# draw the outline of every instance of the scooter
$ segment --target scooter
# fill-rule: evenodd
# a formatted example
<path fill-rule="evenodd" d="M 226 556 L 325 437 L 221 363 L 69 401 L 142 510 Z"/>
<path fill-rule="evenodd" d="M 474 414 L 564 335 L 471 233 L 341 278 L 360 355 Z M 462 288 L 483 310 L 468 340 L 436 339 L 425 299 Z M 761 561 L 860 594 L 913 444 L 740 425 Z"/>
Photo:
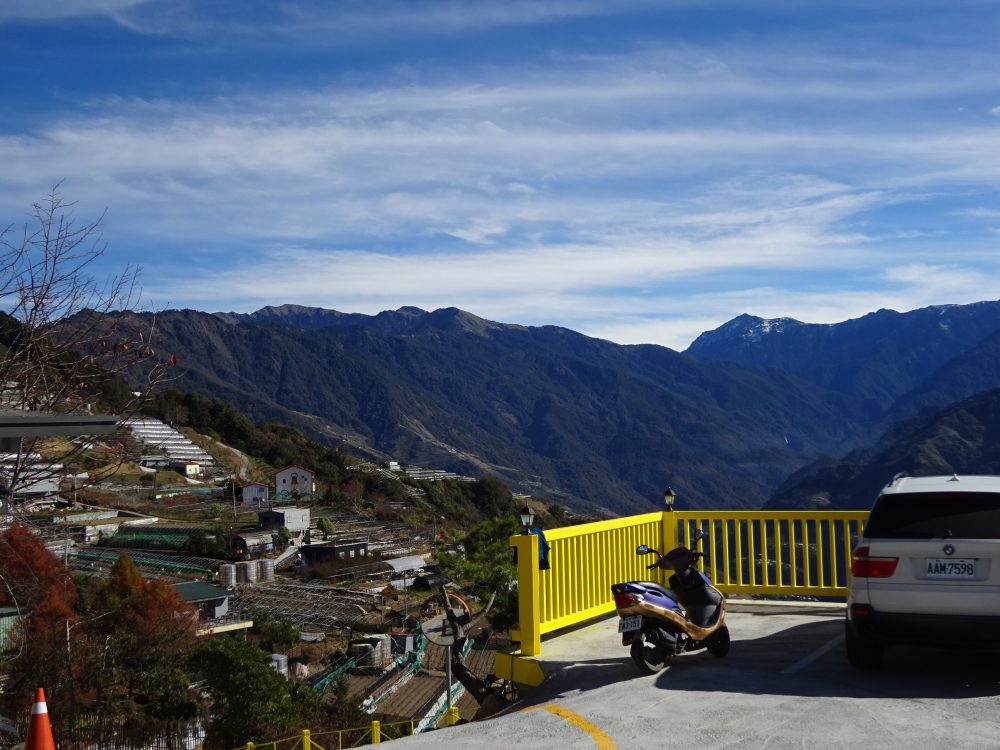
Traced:
<path fill-rule="evenodd" d="M 655 674 L 665 667 L 669 659 L 682 653 L 704 649 L 718 658 L 726 656 L 730 648 L 730 634 L 725 622 L 725 597 L 697 567 L 697 562 L 704 554 L 697 550 L 698 542 L 706 535 L 699 529 L 695 534 L 694 549 L 678 547 L 662 555 L 649 546 L 641 545 L 635 550 L 638 555 L 656 555 L 657 560 L 646 569 L 660 568 L 674 571 L 668 580 L 669 588 L 652 581 L 637 581 L 614 584 L 611 588 L 618 615 L 623 646 L 630 646 L 630 654 L 641 671 L 647 674 Z"/>

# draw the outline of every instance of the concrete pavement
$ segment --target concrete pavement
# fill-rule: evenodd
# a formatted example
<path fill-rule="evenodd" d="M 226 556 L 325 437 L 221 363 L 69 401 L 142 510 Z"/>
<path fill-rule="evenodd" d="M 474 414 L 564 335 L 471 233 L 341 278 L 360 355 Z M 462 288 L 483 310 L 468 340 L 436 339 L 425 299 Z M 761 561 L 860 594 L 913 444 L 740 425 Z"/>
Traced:
<path fill-rule="evenodd" d="M 641 676 L 617 634 L 615 617 L 543 641 L 541 660 L 547 675 L 545 683 L 524 695 L 515 710 L 497 718 L 396 741 L 401 750 L 437 747 L 531 749 L 620 748 L 688 747 L 693 750 L 755 748 L 1000 748 L 1000 656 L 900 648 L 888 650 L 884 668 L 874 672 L 858 672 L 847 665 L 843 651 L 843 605 L 730 603 L 729 624 L 733 641 L 730 655 L 719 660 L 704 652 L 683 655 L 657 676 Z"/>

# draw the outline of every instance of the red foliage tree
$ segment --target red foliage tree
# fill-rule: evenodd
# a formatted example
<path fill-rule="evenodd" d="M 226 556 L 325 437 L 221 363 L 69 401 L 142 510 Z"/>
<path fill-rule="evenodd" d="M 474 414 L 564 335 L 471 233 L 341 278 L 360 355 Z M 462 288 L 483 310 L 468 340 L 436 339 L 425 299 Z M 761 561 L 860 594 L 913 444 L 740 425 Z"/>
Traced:
<path fill-rule="evenodd" d="M 122 687 L 128 699 L 140 702 L 158 715 L 178 717 L 194 709 L 185 700 L 186 679 L 178 672 L 195 646 L 198 621 L 196 610 L 184 602 L 168 582 L 161 579 L 146 579 L 128 556 L 123 554 L 118 559 L 97 597 L 99 611 L 91 617 L 91 637 L 106 644 L 102 664 L 104 671 L 102 684 Z"/>
<path fill-rule="evenodd" d="M 87 652 L 86 634 L 77 628 L 78 621 L 74 608 L 77 598 L 70 571 L 26 526 L 16 523 L 0 534 L 0 574 L 3 584 L 0 600 L 4 605 L 17 607 L 22 615 L 12 637 L 12 647 L 8 665 L 13 691 L 19 703 L 29 703 L 35 687 L 45 687 L 48 699 L 56 710 L 67 710 L 78 703 L 83 686 L 81 678 L 85 670 L 83 661 L 73 659 L 73 653 L 83 654 Z"/>
<path fill-rule="evenodd" d="M 3 578 L 4 587 L 0 595 L 0 602 L 6 606 L 13 606 L 30 611 L 54 590 L 62 593 L 65 603 L 70 609 L 75 599 L 75 591 L 72 584 L 70 571 L 42 542 L 32 531 L 22 524 L 14 523 L 0 535 L 0 574 Z"/>

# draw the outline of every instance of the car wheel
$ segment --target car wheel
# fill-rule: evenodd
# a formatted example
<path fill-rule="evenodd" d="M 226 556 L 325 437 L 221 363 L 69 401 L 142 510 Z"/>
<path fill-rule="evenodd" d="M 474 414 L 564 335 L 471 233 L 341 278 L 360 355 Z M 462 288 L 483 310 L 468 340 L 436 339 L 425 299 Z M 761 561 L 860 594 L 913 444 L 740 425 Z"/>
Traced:
<path fill-rule="evenodd" d="M 709 653 L 718 658 L 726 657 L 730 649 L 730 634 L 727 626 L 723 625 L 718 631 L 711 636 L 706 643 L 706 647 Z"/>
<path fill-rule="evenodd" d="M 641 631 L 634 636 L 631 646 L 630 653 L 638 668 L 645 674 L 656 674 L 665 668 L 667 662 L 666 649 L 654 639 L 656 637 L 646 631 Z"/>
<path fill-rule="evenodd" d="M 880 644 L 871 640 L 860 637 L 854 631 L 849 622 L 845 622 L 845 635 L 846 651 L 848 662 L 855 668 L 868 670 L 877 668 L 881 666 L 884 654 L 884 647 Z"/>

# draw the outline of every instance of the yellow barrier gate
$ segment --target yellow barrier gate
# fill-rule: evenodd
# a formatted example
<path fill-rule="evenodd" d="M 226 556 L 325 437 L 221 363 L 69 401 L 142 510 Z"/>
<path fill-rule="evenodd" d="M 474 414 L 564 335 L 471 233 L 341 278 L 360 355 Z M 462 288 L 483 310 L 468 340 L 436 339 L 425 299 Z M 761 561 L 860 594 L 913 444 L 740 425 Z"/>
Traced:
<path fill-rule="evenodd" d="M 679 545 L 691 546 L 697 528 L 707 533 L 699 548 L 706 554 L 700 564 L 723 593 L 781 596 L 845 597 L 852 549 L 869 511 L 664 511 L 546 531 L 551 569 L 539 570 L 538 537 L 533 534 L 516 535 L 508 540 L 518 556 L 519 628 L 514 634 L 523 656 L 539 655 L 542 635 L 598 617 L 615 609 L 610 590 L 611 583 L 652 578 L 665 582 L 665 572 L 645 570 L 648 559 L 635 555 L 635 547 L 644 543 L 662 552 Z"/>

